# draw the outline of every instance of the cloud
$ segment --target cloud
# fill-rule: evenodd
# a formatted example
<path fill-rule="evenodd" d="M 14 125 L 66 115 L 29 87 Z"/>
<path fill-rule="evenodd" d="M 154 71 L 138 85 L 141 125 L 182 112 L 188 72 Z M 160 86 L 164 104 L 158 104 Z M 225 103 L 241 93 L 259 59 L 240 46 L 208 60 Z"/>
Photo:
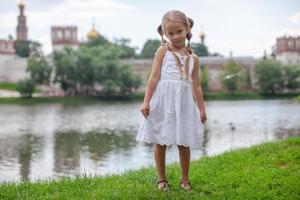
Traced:
<path fill-rule="evenodd" d="M 72 16 L 76 18 L 81 17 L 86 15 L 105 16 L 109 16 L 116 15 L 121 12 L 127 11 L 131 11 L 135 9 L 135 7 L 123 4 L 117 3 L 112 0 L 88 0 L 84 1 L 78 0 L 69 0 L 67 1 L 66 1 L 62 4 L 56 7 L 52 7 L 52 12 L 56 14 L 57 15 L 64 16 L 67 14 L 72 14 Z"/>
<path fill-rule="evenodd" d="M 296 24 L 300 24 L 300 11 L 298 12 L 297 12 L 292 15 L 288 17 L 289 21 L 290 21 Z"/>
<path fill-rule="evenodd" d="M 16 13 L 9 11 L 11 12 L 5 12 L 7 13 L 0 14 L 0 29 L 1 27 L 0 31 L 2 29 L 11 29 L 16 27 L 16 23 L 17 17 Z"/>
<path fill-rule="evenodd" d="M 54 3 L 50 1 L 43 2 L 43 6 L 40 2 L 36 2 L 37 5 L 32 2 L 26 3 L 25 14 L 27 17 L 27 24 L 29 32 L 29 38 L 41 42 L 46 53 L 50 53 L 51 49 L 50 28 L 54 25 L 74 25 L 78 27 L 80 33 L 85 33 L 91 28 L 92 22 L 92 18 L 94 17 L 96 22 L 101 21 L 100 19 L 106 20 L 110 17 L 122 15 L 127 12 L 131 12 L 137 9 L 136 7 L 125 4 L 119 3 L 113 0 L 87 0 L 83 1 L 79 0 L 66 0 Z M 16 3 L 14 11 L 8 7 L 0 13 L 0 26 L 1 38 L 6 37 L 9 33 L 15 37 L 16 33 L 15 29 L 17 25 L 17 16 L 19 12 Z"/>

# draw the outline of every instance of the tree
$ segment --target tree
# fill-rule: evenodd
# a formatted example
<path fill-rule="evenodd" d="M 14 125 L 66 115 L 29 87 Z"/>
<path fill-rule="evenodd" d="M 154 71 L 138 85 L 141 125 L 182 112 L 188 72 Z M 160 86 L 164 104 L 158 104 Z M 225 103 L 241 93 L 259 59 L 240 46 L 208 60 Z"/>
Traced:
<path fill-rule="evenodd" d="M 43 56 L 44 54 L 42 50 L 41 43 L 34 41 L 30 41 L 29 45 L 30 51 L 30 56 Z"/>
<path fill-rule="evenodd" d="M 147 40 L 143 47 L 143 48 L 140 55 L 141 58 L 153 58 L 157 49 L 158 49 L 161 44 L 161 42 L 159 40 L 155 39 L 150 39 L 148 40 Z"/>
<path fill-rule="evenodd" d="M 45 57 L 39 56 L 33 56 L 29 58 L 27 62 L 27 70 L 30 74 L 31 79 L 35 84 L 39 84 L 41 85 L 45 84 L 48 85 L 50 84 L 50 80 L 52 69 L 52 68 L 48 63 Z"/>
<path fill-rule="evenodd" d="M 16 41 L 15 41 L 14 45 L 16 54 L 21 57 L 29 57 L 30 53 L 30 45 L 29 41 L 18 40 Z"/>
<path fill-rule="evenodd" d="M 230 61 L 226 64 L 225 64 L 223 73 L 221 77 L 222 78 L 221 81 L 226 88 L 232 93 L 239 89 L 239 88 L 242 84 L 243 79 L 244 81 L 244 75 L 241 66 L 232 60 L 233 61 Z"/>
<path fill-rule="evenodd" d="M 97 75 L 96 74 L 96 67 L 94 61 L 94 55 L 96 58 L 96 55 L 92 54 L 91 50 L 92 50 L 98 47 L 92 47 L 86 48 L 88 47 L 81 47 L 78 53 L 78 59 L 76 63 L 75 64 L 75 69 L 77 76 L 76 74 L 78 84 L 77 93 L 81 94 L 88 95 L 90 94 L 95 95 L 95 91 L 94 84 L 95 84 Z"/>
<path fill-rule="evenodd" d="M 106 45 L 89 47 L 87 46 L 81 47 L 76 53 L 74 50 L 66 48 L 64 50 L 54 53 L 53 60 L 55 71 L 55 81 L 60 83 L 61 87 L 65 92 L 66 95 L 96 95 L 95 84 L 100 85 L 102 89 L 100 92 L 107 96 L 121 95 L 125 96 L 129 96 L 132 94 L 133 90 L 138 88 L 141 82 L 139 78 L 135 75 L 134 75 L 130 66 L 126 66 L 120 63 L 119 58 L 123 51 L 118 47 L 107 43 Z"/>
<path fill-rule="evenodd" d="M 16 52 L 17 55 L 21 57 L 38 56 L 42 56 L 43 54 L 40 43 L 35 41 L 30 41 L 19 40 L 15 41 L 14 45 Z"/>
<path fill-rule="evenodd" d="M 17 83 L 16 88 L 16 89 L 21 95 L 21 97 L 31 98 L 34 91 L 35 87 L 33 80 L 29 79 L 23 79 L 25 80 L 21 80 Z"/>
<path fill-rule="evenodd" d="M 205 67 L 205 68 L 201 70 L 200 75 L 201 73 L 201 86 L 204 91 L 208 91 L 208 67 Z"/>
<path fill-rule="evenodd" d="M 120 92 L 122 96 L 131 96 L 133 92 L 133 89 L 137 90 L 140 85 L 141 85 L 142 81 L 141 77 L 137 76 L 138 75 L 133 74 L 131 67 L 132 66 L 127 65 L 123 65 L 122 67 L 121 65 L 120 78 Z"/>
<path fill-rule="evenodd" d="M 287 65 L 283 67 L 284 71 L 285 80 L 285 84 L 286 88 L 287 88 L 292 91 L 295 91 L 300 88 L 300 65 Z"/>
<path fill-rule="evenodd" d="M 60 83 L 60 85 L 62 89 L 65 93 L 67 95 L 71 95 L 71 94 L 75 95 L 76 85 L 76 70 L 75 70 L 77 59 L 78 59 L 77 52 L 69 48 L 64 48 L 64 50 L 60 51 L 54 51 L 53 56 L 53 62 L 55 70 L 55 75 L 54 82 Z"/>
<path fill-rule="evenodd" d="M 126 38 L 122 38 L 120 39 L 116 39 L 115 41 L 115 45 L 121 49 L 122 50 L 120 56 L 120 58 L 131 58 L 135 57 L 135 48 L 129 46 L 130 42 L 130 39 Z"/>
<path fill-rule="evenodd" d="M 207 56 L 209 55 L 208 48 L 206 47 L 207 46 L 201 43 L 192 43 L 191 46 L 195 53 L 199 56 Z"/>
<path fill-rule="evenodd" d="M 108 39 L 103 36 L 99 35 L 99 36 L 90 41 L 87 41 L 89 42 L 85 45 L 91 47 L 92 47 L 104 45 L 108 44 L 112 44 L 111 43 Z"/>
<path fill-rule="evenodd" d="M 271 60 L 265 59 L 267 60 L 262 60 L 258 62 L 255 66 L 254 70 L 257 77 L 261 93 L 270 94 L 276 94 L 274 93 L 280 91 L 283 89 L 284 83 L 284 79 L 282 65 L 277 61 Z"/>
<path fill-rule="evenodd" d="M 125 97 L 131 96 L 133 89 L 137 89 L 141 83 L 141 81 L 139 77 L 133 73 L 131 66 L 127 65 L 124 65 L 120 63 L 119 59 L 122 54 L 122 49 L 115 46 L 111 46 L 105 46 L 96 48 L 98 49 L 93 49 L 92 53 L 97 53 L 98 57 L 95 57 L 94 63 L 96 67 L 97 73 L 96 71 L 97 76 L 96 80 L 98 84 L 103 85 L 103 92 L 105 96 L 111 96 L 119 94 Z"/>

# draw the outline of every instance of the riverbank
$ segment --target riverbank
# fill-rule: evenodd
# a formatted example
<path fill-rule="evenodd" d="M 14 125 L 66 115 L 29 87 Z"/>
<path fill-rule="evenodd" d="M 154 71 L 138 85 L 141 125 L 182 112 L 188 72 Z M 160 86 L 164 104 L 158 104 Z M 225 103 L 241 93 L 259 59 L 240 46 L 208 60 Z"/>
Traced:
<path fill-rule="evenodd" d="M 96 103 L 100 101 L 142 101 L 144 97 L 144 93 L 142 94 L 136 94 L 130 98 L 123 98 L 119 96 L 112 97 L 110 98 L 98 96 L 96 97 L 91 96 L 63 97 L 44 97 L 24 98 L 14 97 L 0 98 L 0 104 L 27 104 L 50 103 L 63 103 L 67 104 Z M 263 95 L 256 93 L 236 93 L 232 94 L 226 93 L 205 93 L 204 97 L 206 101 L 215 100 L 247 100 L 270 99 L 292 99 L 298 96 L 296 94 L 285 94 L 267 95 Z"/>
<path fill-rule="evenodd" d="M 191 162 L 190 177 L 194 190 L 187 192 L 182 191 L 179 187 L 179 181 L 180 171 L 178 163 L 167 165 L 167 174 L 170 184 L 170 191 L 167 193 L 157 191 L 155 185 L 155 168 L 144 168 L 139 170 L 126 172 L 121 175 L 98 177 L 81 176 L 73 179 L 69 178 L 64 178 L 57 180 L 42 181 L 35 183 L 26 182 L 18 183 L 2 183 L 0 186 L 0 199 L 201 199 L 300 199 L 300 137 L 274 142 L 272 142 L 227 152 L 217 156 L 211 157 L 202 157 L 201 159 Z"/>
<path fill-rule="evenodd" d="M 295 96 L 295 100 L 299 102 L 300 102 L 300 96 L 299 94 L 296 98 Z"/>

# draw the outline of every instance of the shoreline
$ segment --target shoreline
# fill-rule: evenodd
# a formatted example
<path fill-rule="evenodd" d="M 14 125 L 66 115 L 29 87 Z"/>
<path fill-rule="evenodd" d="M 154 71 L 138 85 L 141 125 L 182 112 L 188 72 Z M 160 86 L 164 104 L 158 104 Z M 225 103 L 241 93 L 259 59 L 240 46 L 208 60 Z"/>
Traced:
<path fill-rule="evenodd" d="M 58 97 L 34 97 L 30 98 L 12 97 L 0 97 L 0 104 L 29 104 L 52 103 L 60 103 L 73 104 L 88 103 L 107 102 L 111 102 L 113 101 L 118 102 L 122 101 L 125 102 L 138 101 L 142 101 L 144 97 L 144 93 L 136 94 L 131 97 L 126 98 L 119 96 L 110 97 L 98 96 L 80 96 Z M 266 95 L 262 95 L 258 93 L 236 93 L 232 94 L 226 93 L 208 93 L 204 94 L 204 101 L 219 100 L 259 100 L 282 99 L 295 99 L 299 94 L 284 94 Z"/>

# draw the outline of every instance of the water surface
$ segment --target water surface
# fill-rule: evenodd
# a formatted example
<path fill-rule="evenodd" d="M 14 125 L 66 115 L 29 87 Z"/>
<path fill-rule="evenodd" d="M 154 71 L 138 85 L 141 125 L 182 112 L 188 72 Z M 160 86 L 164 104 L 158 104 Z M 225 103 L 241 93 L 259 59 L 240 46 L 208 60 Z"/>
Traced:
<path fill-rule="evenodd" d="M 139 112 L 140 102 L 114 102 L 112 103 L 98 103 L 83 105 L 48 104 L 30 105 L 0 105 L 0 181 L 38 180 L 82 173 L 97 175 L 121 173 L 129 169 L 137 169 L 144 166 L 154 166 L 153 145 L 135 142 L 135 138 L 142 116 Z M 201 150 L 192 150 L 191 155 L 194 160 L 206 155 L 212 156 L 229 150 L 275 140 L 284 139 L 290 137 L 300 136 L 300 104 L 289 100 L 245 100 L 241 101 L 207 101 L 206 106 L 208 120 L 206 124 L 203 145 Z M 179 161 L 177 146 L 169 146 L 167 152 L 167 163 Z"/>

